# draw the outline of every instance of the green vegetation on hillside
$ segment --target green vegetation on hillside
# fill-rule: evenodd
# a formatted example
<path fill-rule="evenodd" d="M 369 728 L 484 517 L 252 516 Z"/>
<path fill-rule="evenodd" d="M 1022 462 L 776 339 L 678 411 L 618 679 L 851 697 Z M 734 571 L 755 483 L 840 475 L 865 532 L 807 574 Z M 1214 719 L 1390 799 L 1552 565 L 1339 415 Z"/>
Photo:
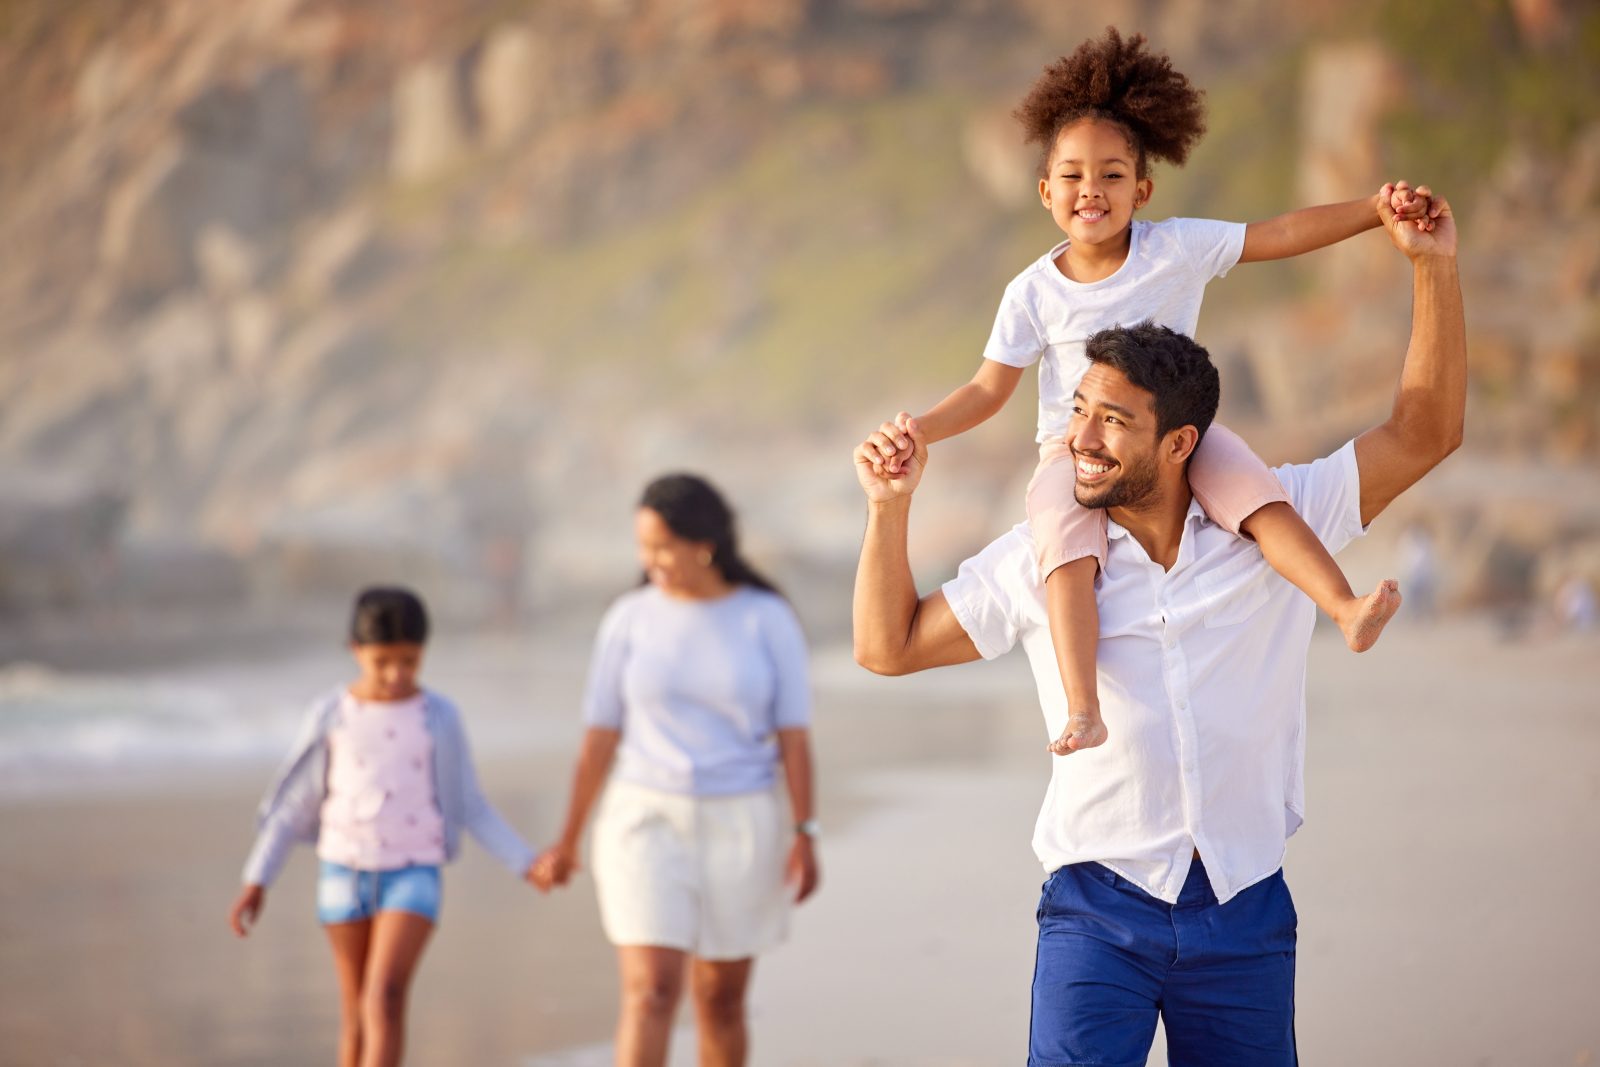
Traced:
<path fill-rule="evenodd" d="M 1522 39 L 1507 0 L 1428 0 L 1409 4 L 1372 4 L 1367 15 L 1373 35 L 1387 44 L 1412 78 L 1406 105 L 1396 108 L 1389 123 L 1387 148 L 1399 169 L 1434 175 L 1441 188 L 1467 190 L 1479 186 L 1510 146 L 1519 145 L 1559 156 L 1583 128 L 1600 121 L 1600 7 L 1591 3 L 1566 4 L 1567 29 L 1540 47 Z"/>

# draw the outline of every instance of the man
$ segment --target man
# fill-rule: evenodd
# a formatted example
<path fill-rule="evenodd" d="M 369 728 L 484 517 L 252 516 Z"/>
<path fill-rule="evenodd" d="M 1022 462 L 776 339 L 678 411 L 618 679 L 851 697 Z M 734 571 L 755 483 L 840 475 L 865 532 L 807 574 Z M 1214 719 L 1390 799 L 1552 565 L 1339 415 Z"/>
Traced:
<path fill-rule="evenodd" d="M 1040 900 L 1029 1065 L 1143 1065 L 1161 1015 L 1172 1065 L 1293 1065 L 1293 989 L 1296 917 L 1280 871 L 1286 843 L 1303 814 L 1304 676 L 1314 606 L 1269 569 L 1257 548 L 1214 527 L 1189 494 L 1185 465 L 1217 408 L 1216 372 L 1198 344 L 1163 328 L 1147 325 L 1095 335 L 1067 438 L 1078 464 L 1078 502 L 1108 509 L 1109 551 L 1096 591 L 1102 625 L 1097 678 L 1113 743 L 1055 758 L 1033 844 L 1049 875 Z M 870 506 L 854 602 L 855 658 L 875 673 L 900 674 L 1001 655 L 1020 641 L 1030 657 L 1050 738 L 1058 734 L 1067 717 L 1027 525 L 1019 525 L 963 564 L 956 578 L 919 601 L 906 554 L 910 502 L 928 458 L 915 420 L 887 424 L 855 450 L 856 469 Z M 1422 224 L 1396 220 L 1385 199 L 1380 214 L 1393 243 L 1412 264 L 1414 305 L 1411 335 L 1391 416 L 1326 458 L 1277 470 L 1295 508 L 1333 552 L 1358 536 L 1386 506 L 1460 445 L 1465 407 L 1466 358 L 1453 217 L 1441 198 Z M 869 455 L 911 440 L 914 456 L 897 479 L 877 474 Z"/>

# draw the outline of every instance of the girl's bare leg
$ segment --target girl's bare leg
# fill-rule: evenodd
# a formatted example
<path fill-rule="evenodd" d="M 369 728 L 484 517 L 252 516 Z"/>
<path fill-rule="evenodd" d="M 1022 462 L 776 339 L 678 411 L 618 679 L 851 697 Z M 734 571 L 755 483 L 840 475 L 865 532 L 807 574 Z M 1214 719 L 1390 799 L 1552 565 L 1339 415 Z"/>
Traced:
<path fill-rule="evenodd" d="M 1101 718 L 1097 686 L 1098 611 L 1094 590 L 1094 579 L 1098 564 L 1094 557 L 1088 556 L 1063 564 L 1048 575 L 1045 582 L 1048 622 L 1058 668 L 1068 698 L 1069 720 L 1061 735 L 1048 746 L 1055 755 L 1066 755 L 1074 751 L 1103 744 L 1107 738 L 1107 730 Z"/>
<path fill-rule="evenodd" d="M 745 1067 L 748 1051 L 748 1035 L 744 1007 L 745 997 L 753 967 L 753 958 L 730 961 L 693 960 L 692 968 L 692 986 L 699 1038 L 699 1067 Z"/>
<path fill-rule="evenodd" d="M 1399 609 L 1402 599 L 1395 580 L 1380 581 L 1374 592 L 1364 597 L 1356 596 L 1332 555 L 1289 504 L 1275 501 L 1260 508 L 1240 523 L 1241 529 L 1256 541 L 1273 570 L 1307 594 L 1339 627 L 1350 649 L 1363 653 L 1375 644 L 1383 628 Z"/>
<path fill-rule="evenodd" d="M 340 1029 L 338 1059 L 338 1067 L 359 1067 L 362 1048 L 362 994 L 366 971 L 372 920 L 358 921 L 325 925 L 324 929 L 333 950 L 340 991 Z"/>
<path fill-rule="evenodd" d="M 435 924 L 423 915 L 397 910 L 378 911 L 372 922 L 371 942 L 362 998 L 363 1067 L 396 1067 L 402 1059 L 407 998 L 416 966 Z"/>
<path fill-rule="evenodd" d="M 622 1001 L 617 1030 L 615 1060 L 616 1067 L 662 1067 L 666 1062 L 673 1019 L 682 994 L 687 954 L 680 950 L 656 946 L 618 946 Z"/>

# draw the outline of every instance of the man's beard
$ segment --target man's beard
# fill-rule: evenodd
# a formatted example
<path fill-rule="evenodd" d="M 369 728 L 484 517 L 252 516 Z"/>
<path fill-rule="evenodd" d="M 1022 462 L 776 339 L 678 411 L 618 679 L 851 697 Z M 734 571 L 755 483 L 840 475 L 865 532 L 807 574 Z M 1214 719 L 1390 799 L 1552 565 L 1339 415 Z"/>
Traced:
<path fill-rule="evenodd" d="M 1157 464 L 1154 455 L 1146 455 L 1131 466 L 1123 465 L 1121 476 L 1109 485 L 1095 488 L 1087 493 L 1083 487 L 1075 483 L 1074 498 L 1080 506 L 1095 509 L 1123 508 L 1136 510 L 1149 502 L 1156 493 L 1158 482 Z M 1084 458 L 1094 458 L 1087 453 Z"/>

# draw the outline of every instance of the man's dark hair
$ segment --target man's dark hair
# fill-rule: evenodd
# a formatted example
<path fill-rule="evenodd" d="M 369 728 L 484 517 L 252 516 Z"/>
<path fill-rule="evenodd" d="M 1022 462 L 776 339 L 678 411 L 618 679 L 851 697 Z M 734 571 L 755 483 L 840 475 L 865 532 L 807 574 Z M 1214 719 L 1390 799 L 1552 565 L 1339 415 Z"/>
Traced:
<path fill-rule="evenodd" d="M 1147 320 L 1132 327 L 1115 327 L 1099 331 L 1088 338 L 1085 353 L 1090 363 L 1108 366 L 1121 372 L 1135 386 L 1153 394 L 1157 439 L 1183 425 L 1193 425 L 1202 439 L 1215 417 L 1220 397 L 1220 379 L 1207 351 L 1189 337 Z"/>
<path fill-rule="evenodd" d="M 429 620 L 423 601 L 414 593 L 402 587 L 369 587 L 357 595 L 351 617 L 349 639 L 354 644 L 424 644 L 428 638 Z"/>
<path fill-rule="evenodd" d="M 1072 55 L 1062 57 L 1046 67 L 1013 114 L 1024 127 L 1026 142 L 1040 146 L 1039 174 L 1046 177 L 1051 155 L 1062 130 L 1084 118 L 1109 122 L 1122 130 L 1136 156 L 1136 178 L 1147 178 L 1150 158 L 1181 166 L 1205 131 L 1203 95 L 1182 73 L 1174 70 L 1167 55 L 1149 52 L 1142 33 L 1125 38 L 1110 26 L 1103 37 L 1084 41 Z"/>

